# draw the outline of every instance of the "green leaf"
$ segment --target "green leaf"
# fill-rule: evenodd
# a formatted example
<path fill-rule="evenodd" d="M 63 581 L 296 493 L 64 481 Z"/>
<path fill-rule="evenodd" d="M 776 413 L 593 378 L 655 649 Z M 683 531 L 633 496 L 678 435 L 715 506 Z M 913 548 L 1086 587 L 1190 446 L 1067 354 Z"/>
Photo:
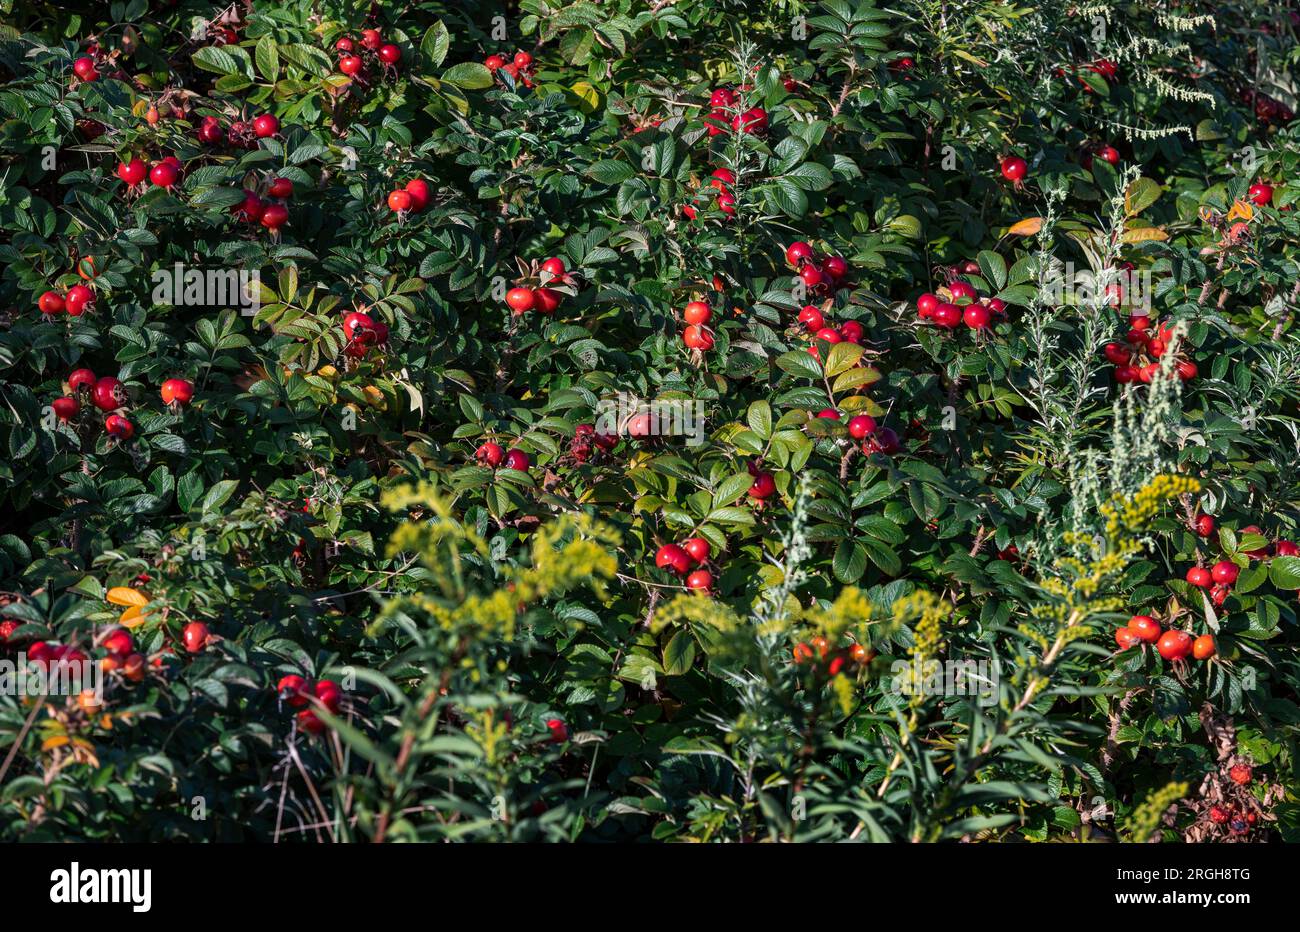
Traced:
<path fill-rule="evenodd" d="M 1285 556 L 1272 558 L 1269 565 L 1269 575 L 1273 585 L 1278 589 L 1290 591 L 1300 589 L 1300 557 Z"/>
<path fill-rule="evenodd" d="M 204 46 L 194 53 L 192 60 L 194 64 L 205 70 L 227 75 L 235 74 L 240 71 L 240 65 L 234 57 L 224 50 L 215 46 Z"/>
<path fill-rule="evenodd" d="M 760 438 L 765 441 L 771 436 L 772 428 L 772 414 L 771 409 L 767 402 L 760 399 L 751 403 L 747 412 L 747 422 L 751 430 Z"/>
<path fill-rule="evenodd" d="M 432 69 L 441 65 L 445 59 L 450 47 L 450 34 L 444 23 L 440 20 L 429 27 L 420 43 L 420 54 L 424 64 Z"/>
<path fill-rule="evenodd" d="M 201 509 L 205 513 L 219 508 L 232 496 L 239 483 L 235 480 L 220 480 L 211 487 L 204 498 Z"/>
<path fill-rule="evenodd" d="M 778 367 L 796 377 L 818 379 L 822 378 L 822 369 L 819 363 L 805 350 L 794 350 L 778 357 L 776 363 Z"/>
<path fill-rule="evenodd" d="M 468 90 L 479 90 L 491 87 L 494 81 L 491 71 L 483 64 L 476 62 L 462 62 L 445 71 L 442 76 L 443 81 Z"/>
<path fill-rule="evenodd" d="M 259 40 L 255 48 L 255 60 L 259 73 L 267 80 L 273 83 L 277 80 L 279 68 L 279 57 L 275 40 L 272 35 L 268 33 Z"/>
<path fill-rule="evenodd" d="M 613 185 L 620 184 L 633 178 L 636 174 L 636 170 L 629 163 L 619 160 L 604 160 L 595 162 L 589 166 L 587 172 L 590 177 L 603 184 Z"/>
<path fill-rule="evenodd" d="M 977 262 L 980 267 L 983 277 L 991 286 L 995 293 L 1000 291 L 1007 285 L 1007 268 L 1005 260 L 998 254 L 987 249 L 978 253 Z"/>
<path fill-rule="evenodd" d="M 676 632 L 670 640 L 663 653 L 663 671 L 666 676 L 681 676 L 688 672 L 692 666 L 696 651 L 694 639 L 689 631 L 684 629 Z"/>
<path fill-rule="evenodd" d="M 1139 177 L 1130 184 L 1125 193 L 1125 212 L 1131 217 L 1139 214 L 1158 200 L 1161 194 L 1161 186 L 1152 179 L 1145 177 Z"/>
<path fill-rule="evenodd" d="M 187 473 L 178 480 L 176 489 L 177 503 L 183 512 L 189 512 L 203 490 L 204 486 L 201 470 L 195 469 Z"/>
<path fill-rule="evenodd" d="M 801 219 L 808 210 L 808 200 L 806 194 L 792 182 L 784 179 L 780 179 L 762 187 L 769 209 L 782 213 L 794 219 Z"/>
<path fill-rule="evenodd" d="M 843 539 L 838 545 L 834 555 L 832 567 L 836 579 L 845 584 L 855 583 L 864 574 L 867 563 L 867 548 L 861 543 L 851 539 Z"/>
<path fill-rule="evenodd" d="M 754 480 L 747 470 L 731 476 L 719 484 L 715 491 L 713 506 L 715 510 L 731 505 L 747 492 L 752 485 Z"/>

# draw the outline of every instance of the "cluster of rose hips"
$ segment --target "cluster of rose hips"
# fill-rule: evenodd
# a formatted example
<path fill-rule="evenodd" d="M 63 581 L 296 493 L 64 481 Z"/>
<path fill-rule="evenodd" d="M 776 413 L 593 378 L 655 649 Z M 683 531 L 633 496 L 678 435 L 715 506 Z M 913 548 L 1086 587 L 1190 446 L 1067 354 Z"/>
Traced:
<path fill-rule="evenodd" d="M 1210 590 L 1210 597 L 1215 605 L 1222 605 L 1239 575 L 1239 568 L 1234 562 L 1223 560 L 1216 563 L 1209 569 L 1199 565 L 1189 568 L 1185 575 L 1186 582 L 1195 587 Z"/>
<path fill-rule="evenodd" d="M 1247 833 L 1258 821 L 1258 813 L 1245 805 L 1226 802 L 1212 804 L 1207 811 L 1208 820 L 1217 825 L 1226 825 L 1231 833 L 1241 835 Z M 1231 766 L 1228 772 L 1229 780 L 1237 787 L 1247 787 L 1253 779 L 1252 767 L 1244 763 L 1236 763 Z M 1236 793 L 1244 793 L 1239 788 Z"/>
<path fill-rule="evenodd" d="M 1195 587 L 1209 590 L 1210 598 L 1214 605 L 1219 606 L 1225 601 L 1238 577 L 1240 570 L 1236 563 L 1221 559 L 1208 569 L 1200 565 L 1189 568 L 1185 575 L 1186 582 Z M 1300 556 L 1300 545 L 1285 539 L 1280 539 L 1273 544 L 1257 550 L 1245 552 L 1248 557 L 1255 560 L 1266 559 L 1272 556 L 1291 557 Z M 1201 514 L 1193 521 L 1193 528 L 1199 536 L 1208 537 L 1214 530 L 1214 520 L 1210 515 Z M 1251 525 L 1241 529 L 1241 534 L 1263 534 L 1257 526 Z"/>
<path fill-rule="evenodd" d="M 720 86 L 712 91 L 709 102 L 710 112 L 704 121 L 709 135 L 714 136 L 727 132 L 728 128 L 741 134 L 762 135 L 768 130 L 769 118 L 765 108 L 755 106 L 742 111 L 738 110 L 738 97 L 732 89 Z M 741 90 L 749 90 L 749 86 L 742 86 Z"/>
<path fill-rule="evenodd" d="M 153 186 L 171 190 L 180 179 L 183 167 L 177 156 L 169 155 L 152 166 L 143 159 L 135 158 L 119 163 L 115 171 L 116 176 L 128 185 L 128 194 L 138 194 L 146 177 Z"/>
<path fill-rule="evenodd" d="M 608 453 L 617 445 L 619 439 L 616 435 L 597 433 L 594 426 L 590 424 L 579 424 L 575 429 L 574 436 L 570 442 L 569 452 L 578 463 L 586 463 L 590 458 L 594 447 Z M 648 433 L 648 423 L 645 431 Z"/>
<path fill-rule="evenodd" d="M 548 316 L 557 310 L 565 296 L 563 292 L 546 286 L 553 281 L 568 283 L 572 278 L 568 275 L 564 261 L 557 257 L 551 257 L 540 264 L 539 274 L 543 276 L 538 287 L 526 287 L 517 285 L 506 292 L 505 301 L 514 316 L 520 316 L 532 310 Z"/>
<path fill-rule="evenodd" d="M 697 300 L 688 303 L 683 311 L 683 319 L 686 325 L 683 331 L 683 341 L 687 348 L 706 351 L 714 347 L 714 339 L 711 330 L 707 327 L 712 318 L 712 310 L 706 302 Z"/>
<path fill-rule="evenodd" d="M 711 175 L 709 185 L 718 191 L 716 198 L 715 205 L 722 214 L 730 216 L 734 215 L 736 210 L 736 200 L 734 194 L 729 188 L 735 184 L 736 176 L 729 168 L 721 167 L 714 170 Z M 683 205 L 682 211 L 688 220 L 694 220 L 698 214 L 697 208 L 691 204 Z"/>
<path fill-rule="evenodd" d="M 526 87 L 531 89 L 534 85 L 533 57 L 529 52 L 518 50 L 510 60 L 499 54 L 491 54 L 484 60 L 484 64 L 493 75 L 498 71 L 502 71 L 510 76 L 513 82 L 521 83 Z"/>
<path fill-rule="evenodd" d="M 105 64 L 112 66 L 112 62 L 104 57 L 97 43 L 91 43 L 86 50 L 86 55 L 76 58 L 73 63 L 72 69 L 77 80 L 84 83 L 90 83 L 98 80 L 101 75 L 100 68 Z"/>
<path fill-rule="evenodd" d="M 349 358 L 358 359 L 365 358 L 373 347 L 383 346 L 388 342 L 389 329 L 386 324 L 375 319 L 366 312 L 354 310 L 345 315 L 341 325 L 346 341 L 344 352 Z"/>
<path fill-rule="evenodd" d="M 110 376 L 98 377 L 87 367 L 71 372 L 67 380 L 67 394 L 52 401 L 51 408 L 59 419 L 66 422 L 78 416 L 82 408 L 82 401 L 88 398 L 96 408 L 107 415 L 104 424 L 105 432 L 120 442 L 129 439 L 134 435 L 134 424 L 120 412 L 127 402 L 125 388 L 119 379 Z M 159 392 L 163 401 L 174 413 L 192 402 L 195 387 L 188 379 L 172 378 L 163 382 Z"/>
<path fill-rule="evenodd" d="M 808 290 L 831 295 L 845 285 L 849 269 L 847 261 L 839 255 L 831 255 L 819 258 L 808 242 L 796 241 L 788 246 L 785 252 L 785 258 L 788 265 L 796 269 L 798 279 Z"/>
<path fill-rule="evenodd" d="M 38 308 L 42 314 L 51 315 L 65 312 L 72 316 L 80 316 L 88 309 L 93 307 L 95 296 L 93 291 L 87 286 L 78 284 L 71 287 L 63 295 L 55 291 L 46 291 L 38 299 Z"/>
<path fill-rule="evenodd" d="M 288 221 L 288 211 L 285 203 L 293 194 L 293 185 L 292 180 L 276 176 L 267 183 L 265 193 L 268 199 L 264 199 L 254 190 L 244 189 L 244 201 L 232 207 L 231 212 L 238 218 L 249 224 L 260 224 L 269 230 L 276 231 Z"/>
<path fill-rule="evenodd" d="M 1208 633 L 1196 637 L 1185 631 L 1171 628 L 1165 631 L 1153 617 L 1144 615 L 1134 615 L 1126 626 L 1118 627 L 1113 635 L 1120 650 L 1127 650 L 1141 643 L 1154 644 L 1161 657 L 1171 661 L 1185 660 L 1189 655 L 1197 660 L 1207 660 L 1217 654 L 1217 646 L 1214 637 Z"/>
<path fill-rule="evenodd" d="M 1110 342 L 1103 346 L 1103 354 L 1115 367 L 1114 374 L 1117 382 L 1126 383 L 1138 382 L 1149 383 L 1154 379 L 1160 368 L 1159 360 L 1168 350 L 1173 338 L 1173 329 L 1166 324 L 1156 326 L 1154 335 L 1150 332 L 1152 327 L 1151 319 L 1142 313 L 1130 317 L 1129 324 L 1130 328 L 1124 343 Z M 1176 363 L 1175 372 L 1182 381 L 1189 381 L 1197 376 L 1198 369 L 1194 361 L 1183 357 Z"/>
<path fill-rule="evenodd" d="M 856 642 L 833 650 L 825 636 L 816 635 L 807 642 L 799 641 L 792 650 L 793 661 L 796 666 L 803 666 L 816 663 L 814 669 L 831 677 L 838 676 L 850 662 L 866 667 L 876 656 L 876 652 L 867 645 Z"/>
<path fill-rule="evenodd" d="M 858 344 L 865 333 L 861 324 L 853 319 L 840 324 L 838 328 L 827 326 L 823 312 L 815 305 L 804 305 L 797 317 L 797 321 L 811 334 L 813 338 L 832 345 L 842 342 Z M 814 357 L 819 357 L 815 342 L 807 348 Z"/>
<path fill-rule="evenodd" d="M 954 277 L 945 288 L 939 288 L 941 294 L 946 291 L 949 300 L 945 301 L 941 296 L 928 292 L 921 295 L 916 302 L 918 320 L 930 322 L 941 329 L 954 330 L 963 324 L 971 330 L 981 331 L 990 327 L 994 321 L 1006 318 L 1006 303 L 997 298 L 981 299 L 974 286 L 968 282 Z M 967 262 L 960 266 L 960 274 L 972 274 L 980 272 L 978 265 L 973 262 Z"/>
<path fill-rule="evenodd" d="M 226 140 L 233 146 L 248 149 L 255 148 L 258 139 L 273 137 L 278 134 L 280 127 L 279 119 L 272 114 L 265 113 L 256 116 L 251 121 L 239 120 L 232 121 L 227 132 L 218 117 L 210 115 L 204 116 L 196 130 L 197 139 L 206 145 L 215 146 Z"/>
<path fill-rule="evenodd" d="M 1258 821 L 1258 815 L 1255 811 L 1239 807 L 1232 804 L 1225 805 L 1216 803 L 1211 806 L 1207 813 L 1210 821 L 1217 825 L 1226 825 L 1231 833 L 1238 835 L 1246 834 Z"/>
<path fill-rule="evenodd" d="M 342 688 L 335 682 L 328 680 L 311 681 L 297 674 L 290 674 L 280 678 L 276 688 L 278 698 L 292 708 L 301 710 L 296 713 L 297 724 L 304 731 L 315 736 L 323 732 L 326 726 L 316 713 L 317 708 L 323 708 L 331 714 L 337 714 L 344 696 Z"/>
<path fill-rule="evenodd" d="M 502 468 L 525 472 L 531 467 L 531 460 L 527 453 L 517 448 L 512 448 L 508 451 L 504 450 L 498 443 L 487 441 L 480 445 L 475 452 L 475 460 L 481 464 L 493 469 Z"/>
<path fill-rule="evenodd" d="M 52 667 L 64 664 L 70 667 L 85 662 L 89 659 L 85 653 L 77 648 L 54 641 L 37 641 L 26 649 L 26 656 L 28 661 L 36 664 L 47 671 Z"/>
<path fill-rule="evenodd" d="M 708 561 L 711 554 L 710 544 L 702 538 L 692 537 L 679 544 L 665 544 L 658 549 L 655 556 L 655 565 L 661 569 L 666 569 L 685 578 L 685 585 L 689 589 L 707 594 L 713 583 L 713 576 L 704 566 Z"/>
<path fill-rule="evenodd" d="M 414 178 L 406 182 L 403 188 L 393 190 L 387 197 L 387 204 L 390 210 L 398 214 L 400 219 L 410 212 L 421 212 L 428 206 L 430 198 L 430 189 L 428 183 L 420 178 Z"/>
<path fill-rule="evenodd" d="M 852 439 L 861 441 L 861 450 L 865 454 L 883 453 L 890 456 L 903 448 L 897 434 L 891 427 L 880 428 L 872 415 L 861 414 L 851 417 L 846 424 L 847 431 Z M 833 408 L 826 408 L 817 413 L 816 418 L 840 421 L 842 417 L 841 413 Z"/>
<path fill-rule="evenodd" d="M 367 57 L 372 56 L 386 69 L 393 68 L 402 56 L 400 47 L 390 43 L 385 43 L 379 30 L 370 28 L 362 30 L 359 44 L 346 34 L 335 41 L 335 50 L 339 52 L 338 70 L 349 77 L 364 76 Z"/>
<path fill-rule="evenodd" d="M 53 641 L 37 641 L 27 648 L 26 653 L 27 660 L 37 664 L 48 671 L 51 666 L 61 663 L 71 665 L 85 662 L 88 658 L 85 653 L 76 648 Z M 22 624 L 13 620 L 0 621 L 0 645 L 7 647 L 21 647 L 24 639 L 14 637 L 14 633 Z"/>
<path fill-rule="evenodd" d="M 1246 555 L 1253 560 L 1267 559 L 1271 557 L 1291 557 L 1300 556 L 1300 545 L 1287 539 L 1279 539 L 1273 543 L 1256 550 L 1246 551 Z M 1239 535 L 1251 534 L 1260 536 L 1264 536 L 1263 532 L 1258 526 L 1249 525 L 1240 529 Z"/>

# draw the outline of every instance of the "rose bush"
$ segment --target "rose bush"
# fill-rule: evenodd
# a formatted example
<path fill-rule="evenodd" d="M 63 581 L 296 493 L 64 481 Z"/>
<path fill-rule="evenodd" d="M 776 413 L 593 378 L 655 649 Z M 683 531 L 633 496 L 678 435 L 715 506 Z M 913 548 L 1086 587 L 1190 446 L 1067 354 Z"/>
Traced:
<path fill-rule="evenodd" d="M 1300 132 L 1293 121 L 1296 15 L 1255 4 L 1003 2 L 571 3 L 128 2 L 77 13 L 41 1 L 14 7 L 0 36 L 2 130 L 0 333 L 2 660 L 48 668 L 84 659 L 104 672 L 103 694 L 0 696 L 0 838 L 260 840 L 1259 840 L 1295 837 L 1300 484 L 1297 432 Z"/>

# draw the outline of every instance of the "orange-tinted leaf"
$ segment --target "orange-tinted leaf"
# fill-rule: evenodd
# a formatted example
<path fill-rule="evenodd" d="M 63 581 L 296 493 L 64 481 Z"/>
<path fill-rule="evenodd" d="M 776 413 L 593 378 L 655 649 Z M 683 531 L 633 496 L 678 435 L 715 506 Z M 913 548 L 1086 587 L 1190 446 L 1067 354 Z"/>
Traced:
<path fill-rule="evenodd" d="M 114 587 L 108 591 L 106 598 L 110 603 L 121 606 L 142 606 L 148 603 L 148 597 L 136 589 L 126 587 Z"/>

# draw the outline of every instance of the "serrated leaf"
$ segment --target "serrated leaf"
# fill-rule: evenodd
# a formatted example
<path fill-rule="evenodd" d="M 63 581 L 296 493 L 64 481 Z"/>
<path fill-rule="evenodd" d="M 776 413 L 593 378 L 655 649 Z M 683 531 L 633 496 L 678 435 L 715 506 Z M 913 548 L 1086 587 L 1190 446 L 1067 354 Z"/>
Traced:
<path fill-rule="evenodd" d="M 441 80 L 467 90 L 479 90 L 491 87 L 494 81 L 491 71 L 483 64 L 476 62 L 462 62 L 445 71 L 441 76 Z"/>

